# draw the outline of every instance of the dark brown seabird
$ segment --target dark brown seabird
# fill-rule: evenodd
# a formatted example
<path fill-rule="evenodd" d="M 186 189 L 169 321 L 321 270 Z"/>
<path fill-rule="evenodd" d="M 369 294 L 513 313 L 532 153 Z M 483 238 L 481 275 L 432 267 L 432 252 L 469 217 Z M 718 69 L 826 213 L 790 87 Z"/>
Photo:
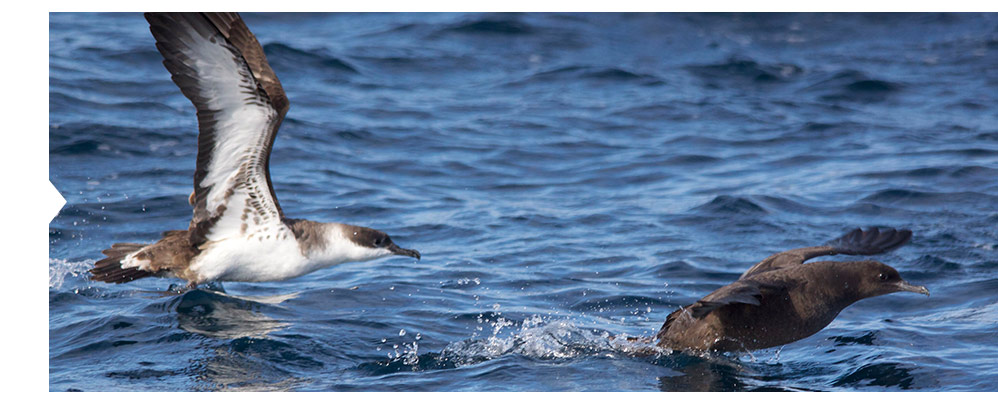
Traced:
<path fill-rule="evenodd" d="M 418 251 L 400 248 L 382 231 L 340 223 L 323 223 L 285 217 L 274 193 L 269 174 L 269 159 L 278 129 L 289 107 L 289 102 L 259 43 L 237 13 L 146 13 L 145 17 L 172 79 L 196 108 L 199 126 L 198 149 L 193 191 L 189 200 L 193 208 L 193 216 L 187 230 L 168 231 L 155 244 L 118 243 L 103 252 L 107 257 L 97 262 L 90 271 L 94 280 L 112 283 L 122 283 L 150 276 L 181 278 L 192 287 L 204 282 L 221 281 L 261 282 L 285 280 L 341 263 L 363 261 L 394 254 L 420 258 Z"/>
<path fill-rule="evenodd" d="M 840 254 L 855 255 L 873 255 L 896 249 L 911 239 L 911 230 L 873 229 L 865 231 L 856 229 L 822 246 L 793 249 L 772 255 L 746 271 L 738 280 L 715 291 L 694 303 L 671 313 L 656 336 L 660 347 L 677 350 L 708 351 L 754 350 L 782 345 L 805 338 L 823 329 L 846 307 L 862 299 L 903 291 L 930 294 L 924 286 L 914 286 L 903 280 L 894 268 L 875 261 L 841 262 L 836 261 L 804 262 L 815 257 Z"/>

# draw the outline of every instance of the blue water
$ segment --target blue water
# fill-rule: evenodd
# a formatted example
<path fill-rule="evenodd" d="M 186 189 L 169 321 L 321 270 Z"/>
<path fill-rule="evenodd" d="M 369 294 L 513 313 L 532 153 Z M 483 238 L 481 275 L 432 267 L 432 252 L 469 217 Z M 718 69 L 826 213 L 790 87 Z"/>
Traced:
<path fill-rule="evenodd" d="M 50 177 L 68 202 L 50 226 L 49 356 L 50 390 L 546 391 L 908 390 L 975 391 L 998 389 L 998 19 L 996 14 L 838 15 L 560 14 L 246 14 L 292 102 L 270 161 L 275 188 L 287 216 L 374 226 L 424 255 L 420 262 L 400 257 L 331 268 L 282 283 L 236 284 L 178 294 L 167 290 L 178 280 L 146 279 L 119 286 L 90 282 L 85 271 L 113 242 L 151 242 L 164 230 L 187 228 L 196 146 L 194 109 L 169 79 L 144 20 L 139 14 L 50 14 Z M 899 226 L 915 231 L 911 244 L 878 258 L 933 295 L 895 294 L 858 302 L 817 335 L 779 348 L 710 356 L 647 351 L 610 336 L 653 336 L 668 313 L 737 278 L 745 269 L 774 252 L 823 242 L 857 226 Z"/>

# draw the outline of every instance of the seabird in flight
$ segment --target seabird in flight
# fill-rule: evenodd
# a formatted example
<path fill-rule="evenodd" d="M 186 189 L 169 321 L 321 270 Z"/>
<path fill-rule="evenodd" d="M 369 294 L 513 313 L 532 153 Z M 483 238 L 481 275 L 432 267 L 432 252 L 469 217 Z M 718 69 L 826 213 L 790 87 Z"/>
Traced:
<path fill-rule="evenodd" d="M 193 192 L 189 200 L 193 208 L 193 216 L 187 230 L 167 231 L 155 244 L 118 243 L 103 252 L 106 256 L 90 270 L 92 279 L 112 283 L 122 283 L 151 276 L 181 278 L 191 286 L 216 281 L 258 282 L 286 280 L 337 264 L 369 260 L 390 255 L 402 255 L 420 259 L 419 251 L 398 247 L 388 235 L 375 229 L 339 223 L 324 223 L 285 217 L 274 193 L 269 172 L 269 159 L 277 132 L 289 106 L 289 102 L 258 41 L 237 13 L 146 13 L 145 17 L 172 79 L 196 108 L 199 127 L 197 158 Z"/>
<path fill-rule="evenodd" d="M 804 262 L 816 257 L 839 254 L 856 255 L 873 255 L 893 250 L 905 244 L 911 237 L 911 230 L 872 228 L 866 231 L 856 229 L 822 246 L 799 248 L 775 254 L 753 266 L 736 281 L 713 292 L 693 303 L 671 313 L 657 335 L 659 346 L 667 349 L 701 351 L 728 351 L 760 349 L 782 345 L 805 338 L 823 329 L 846 307 L 862 299 L 898 292 L 911 292 L 929 295 L 928 289 L 923 286 L 914 286 L 903 280 L 894 268 L 875 261 L 840 262 L 836 261 Z"/>

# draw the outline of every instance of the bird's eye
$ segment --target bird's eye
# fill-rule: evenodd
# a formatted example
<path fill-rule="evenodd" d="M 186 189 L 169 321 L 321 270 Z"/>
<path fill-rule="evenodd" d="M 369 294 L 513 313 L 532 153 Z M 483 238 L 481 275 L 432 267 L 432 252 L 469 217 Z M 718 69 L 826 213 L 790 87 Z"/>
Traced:
<path fill-rule="evenodd" d="M 379 238 L 375 240 L 375 246 L 382 246 L 384 243 L 385 239 L 383 238 Z"/>
<path fill-rule="evenodd" d="M 889 277 L 888 274 L 884 273 L 880 273 L 879 275 L 879 279 L 883 281 L 886 281 L 888 278 Z"/>

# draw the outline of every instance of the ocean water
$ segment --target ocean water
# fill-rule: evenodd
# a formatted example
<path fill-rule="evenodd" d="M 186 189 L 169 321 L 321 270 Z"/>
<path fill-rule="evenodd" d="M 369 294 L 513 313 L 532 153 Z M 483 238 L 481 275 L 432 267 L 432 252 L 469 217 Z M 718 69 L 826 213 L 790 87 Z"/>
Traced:
<path fill-rule="evenodd" d="M 196 146 L 194 109 L 171 81 L 140 14 L 56 14 L 50 14 L 50 178 L 68 202 L 50 225 L 49 306 L 49 386 L 52 391 L 290 390 L 295 391 L 627 391 L 860 390 L 998 391 L 998 14 L 245 14 L 292 102 L 270 160 L 274 186 L 287 216 L 351 223 L 386 230 L 397 243 L 423 253 L 421 262 L 401 257 L 343 265 L 281 283 L 225 284 L 184 293 L 170 291 L 180 281 L 149 278 L 118 286 L 89 281 L 86 270 L 113 242 L 152 242 L 165 230 L 187 228 Z M 702 356 L 649 350 L 620 336 L 653 337 L 668 313 L 734 280 L 754 263 L 777 251 L 822 243 L 858 226 L 904 227 L 915 232 L 910 245 L 875 258 L 899 269 L 905 279 L 928 287 L 933 295 L 896 294 L 860 301 L 815 336 L 778 348 Z"/>

